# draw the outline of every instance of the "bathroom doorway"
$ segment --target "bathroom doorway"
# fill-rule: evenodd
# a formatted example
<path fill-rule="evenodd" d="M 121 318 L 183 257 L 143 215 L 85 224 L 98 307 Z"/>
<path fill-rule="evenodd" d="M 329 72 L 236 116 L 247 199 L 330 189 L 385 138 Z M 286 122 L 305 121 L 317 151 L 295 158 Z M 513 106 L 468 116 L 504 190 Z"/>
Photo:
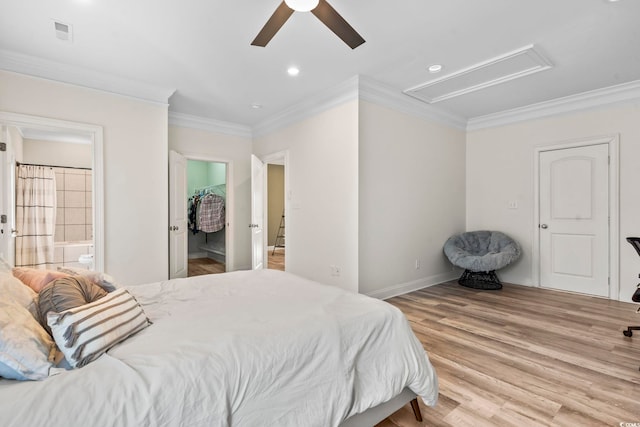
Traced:
<path fill-rule="evenodd" d="M 105 262 L 102 257 L 102 226 L 95 218 L 102 218 L 102 159 L 100 154 L 102 146 L 102 127 L 39 117 L 0 112 L 0 139 L 4 145 L 0 174 L 2 178 L 0 205 L 2 216 L 0 239 L 0 254 L 10 265 L 44 269 L 75 268 L 102 270 Z M 34 233 L 35 223 L 31 218 L 31 209 L 39 203 L 25 203 L 24 181 L 34 181 L 32 173 L 43 174 L 51 184 L 47 190 L 47 228 Z M 38 234 L 38 238 L 31 242 L 29 234 Z"/>

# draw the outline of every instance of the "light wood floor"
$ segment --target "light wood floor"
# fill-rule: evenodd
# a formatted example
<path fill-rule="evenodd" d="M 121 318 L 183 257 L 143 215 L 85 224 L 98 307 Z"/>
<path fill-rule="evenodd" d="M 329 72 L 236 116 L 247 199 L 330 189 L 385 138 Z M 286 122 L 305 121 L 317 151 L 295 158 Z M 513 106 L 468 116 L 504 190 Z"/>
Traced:
<path fill-rule="evenodd" d="M 188 259 L 188 277 L 198 276 L 202 275 L 224 273 L 226 268 L 225 264 L 217 261 L 210 258 L 197 258 L 193 259 Z"/>
<path fill-rule="evenodd" d="M 209 258 L 196 258 L 188 260 L 188 277 L 210 274 L 224 273 L 226 268 L 225 264 Z M 285 255 L 284 248 L 277 248 L 274 255 L 273 250 L 268 250 L 268 268 L 285 271 Z"/>
<path fill-rule="evenodd" d="M 278 270 L 285 271 L 285 248 L 276 248 L 275 254 L 273 250 L 268 250 L 268 269 L 273 269 Z"/>
<path fill-rule="evenodd" d="M 403 311 L 426 349 L 439 377 L 440 389 L 439 401 L 433 409 L 420 403 L 424 422 L 416 422 L 409 404 L 382 422 L 376 427 L 443 426 L 618 426 L 622 423 L 640 423 L 640 330 L 631 338 L 624 337 L 621 331 L 629 325 L 640 325 L 640 314 L 634 313 L 638 305 L 523 286 L 507 285 L 500 291 L 481 291 L 465 288 L 452 281 L 387 300 Z"/>

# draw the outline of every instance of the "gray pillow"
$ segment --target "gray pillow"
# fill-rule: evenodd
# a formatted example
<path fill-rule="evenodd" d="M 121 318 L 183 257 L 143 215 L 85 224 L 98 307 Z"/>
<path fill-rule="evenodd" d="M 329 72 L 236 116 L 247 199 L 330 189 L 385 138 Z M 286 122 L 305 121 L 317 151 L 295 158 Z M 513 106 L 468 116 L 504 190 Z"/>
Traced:
<path fill-rule="evenodd" d="M 40 323 L 50 335 L 52 331 L 47 323 L 47 313 L 52 312 L 57 313 L 93 302 L 107 295 L 107 292 L 99 286 L 82 276 L 72 276 L 54 280 L 41 289 L 38 298 L 38 319 Z"/>

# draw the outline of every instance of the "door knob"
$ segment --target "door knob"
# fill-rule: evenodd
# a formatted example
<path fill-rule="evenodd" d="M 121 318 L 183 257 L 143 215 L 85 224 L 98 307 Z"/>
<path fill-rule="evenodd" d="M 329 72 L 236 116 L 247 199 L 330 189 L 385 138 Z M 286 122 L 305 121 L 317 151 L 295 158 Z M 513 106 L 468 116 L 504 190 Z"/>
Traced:
<path fill-rule="evenodd" d="M 548 225 L 546 224 L 542 224 L 541 223 L 540 228 L 545 229 L 549 228 L 548 227 Z"/>

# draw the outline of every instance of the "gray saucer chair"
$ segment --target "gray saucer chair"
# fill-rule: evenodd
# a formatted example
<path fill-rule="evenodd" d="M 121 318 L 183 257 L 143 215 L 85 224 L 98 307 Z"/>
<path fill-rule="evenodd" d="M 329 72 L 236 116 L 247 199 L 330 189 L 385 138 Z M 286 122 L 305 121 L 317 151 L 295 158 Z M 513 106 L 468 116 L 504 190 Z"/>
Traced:
<path fill-rule="evenodd" d="M 460 285 L 476 289 L 493 290 L 501 289 L 502 285 L 495 272 L 519 258 L 521 252 L 518 243 L 502 232 L 481 230 L 462 233 L 449 237 L 444 246 L 444 252 L 453 265 L 466 269 L 458 281 Z"/>

